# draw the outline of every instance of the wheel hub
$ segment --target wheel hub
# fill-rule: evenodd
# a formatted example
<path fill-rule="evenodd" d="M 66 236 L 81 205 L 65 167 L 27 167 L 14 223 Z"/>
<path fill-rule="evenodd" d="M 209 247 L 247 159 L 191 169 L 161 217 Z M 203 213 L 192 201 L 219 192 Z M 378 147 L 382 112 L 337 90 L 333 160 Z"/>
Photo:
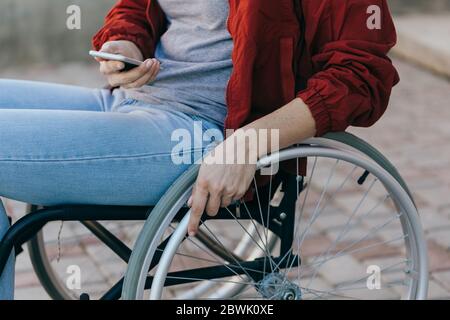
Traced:
<path fill-rule="evenodd" d="M 302 295 L 301 290 L 297 285 L 288 280 L 286 276 L 279 273 L 270 273 L 263 278 L 258 284 L 257 288 L 259 293 L 261 294 L 263 298 L 273 300 L 301 300 Z"/>

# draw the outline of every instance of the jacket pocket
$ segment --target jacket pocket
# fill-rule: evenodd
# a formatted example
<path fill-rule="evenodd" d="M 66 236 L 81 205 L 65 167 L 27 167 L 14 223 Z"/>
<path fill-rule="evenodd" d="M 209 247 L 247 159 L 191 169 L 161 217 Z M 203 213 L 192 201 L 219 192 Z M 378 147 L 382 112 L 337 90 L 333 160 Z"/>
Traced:
<path fill-rule="evenodd" d="M 295 98 L 295 75 L 293 70 L 294 48 L 294 37 L 282 37 L 279 44 L 280 46 L 280 56 L 279 54 L 280 62 L 280 74 L 281 84 L 283 96 L 286 104 Z"/>

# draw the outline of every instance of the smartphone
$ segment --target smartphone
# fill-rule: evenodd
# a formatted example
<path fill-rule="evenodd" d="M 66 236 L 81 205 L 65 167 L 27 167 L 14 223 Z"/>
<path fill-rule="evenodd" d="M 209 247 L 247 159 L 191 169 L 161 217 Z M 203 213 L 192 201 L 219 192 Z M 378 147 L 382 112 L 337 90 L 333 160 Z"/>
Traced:
<path fill-rule="evenodd" d="M 126 57 L 122 55 L 108 53 L 104 52 L 94 51 L 90 51 L 89 54 L 93 57 L 101 58 L 102 59 L 112 61 L 116 61 L 123 62 L 125 66 L 123 70 L 126 71 L 130 70 L 141 65 L 143 62 L 141 61 Z"/>

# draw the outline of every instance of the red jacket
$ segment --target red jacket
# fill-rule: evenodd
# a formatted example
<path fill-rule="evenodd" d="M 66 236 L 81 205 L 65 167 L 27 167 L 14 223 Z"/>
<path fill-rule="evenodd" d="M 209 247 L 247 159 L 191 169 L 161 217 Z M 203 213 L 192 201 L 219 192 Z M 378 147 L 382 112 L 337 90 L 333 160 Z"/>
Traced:
<path fill-rule="evenodd" d="M 226 98 L 228 109 L 225 127 L 234 129 L 273 111 L 297 97 L 301 98 L 309 107 L 316 122 L 318 136 L 330 131 L 344 131 L 349 125 L 360 126 L 370 126 L 380 118 L 387 107 L 392 87 L 399 81 L 398 75 L 386 53 L 396 44 L 396 33 L 386 0 L 230 0 L 230 10 L 228 28 L 235 44 L 232 55 L 234 69 L 228 84 Z M 98 51 L 105 42 L 112 40 L 130 40 L 140 48 L 146 58 L 153 56 L 157 42 L 166 29 L 166 21 L 164 13 L 156 0 L 120 0 L 108 14 L 104 26 L 94 37 L 93 44 Z M 376 4 L 381 10 L 381 29 L 370 30 L 366 24 L 371 15 L 367 8 Z"/>

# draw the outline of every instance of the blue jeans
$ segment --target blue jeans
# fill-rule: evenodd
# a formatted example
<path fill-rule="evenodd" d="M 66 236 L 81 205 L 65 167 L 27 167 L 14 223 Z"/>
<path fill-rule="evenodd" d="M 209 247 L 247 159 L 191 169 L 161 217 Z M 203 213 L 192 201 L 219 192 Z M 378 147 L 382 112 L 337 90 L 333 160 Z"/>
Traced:
<path fill-rule="evenodd" d="M 199 135 L 194 135 L 194 130 L 203 132 L 209 129 L 222 130 L 219 126 L 197 116 L 166 110 L 134 100 L 125 98 L 122 91 L 116 90 L 112 93 L 108 90 L 83 88 L 72 86 L 12 80 L 0 80 L 0 196 L 38 205 L 81 204 L 114 205 L 154 205 L 176 178 L 188 168 L 189 164 L 175 164 L 172 157 L 172 150 L 178 142 L 171 139 L 173 131 L 179 128 L 192 134 L 191 150 L 192 161 L 197 160 L 208 143 Z M 12 256 L 0 280 L 0 300 L 13 298 L 14 276 L 14 259 Z M 8 228 L 8 221 L 3 207 L 0 201 L 0 238 Z"/>

